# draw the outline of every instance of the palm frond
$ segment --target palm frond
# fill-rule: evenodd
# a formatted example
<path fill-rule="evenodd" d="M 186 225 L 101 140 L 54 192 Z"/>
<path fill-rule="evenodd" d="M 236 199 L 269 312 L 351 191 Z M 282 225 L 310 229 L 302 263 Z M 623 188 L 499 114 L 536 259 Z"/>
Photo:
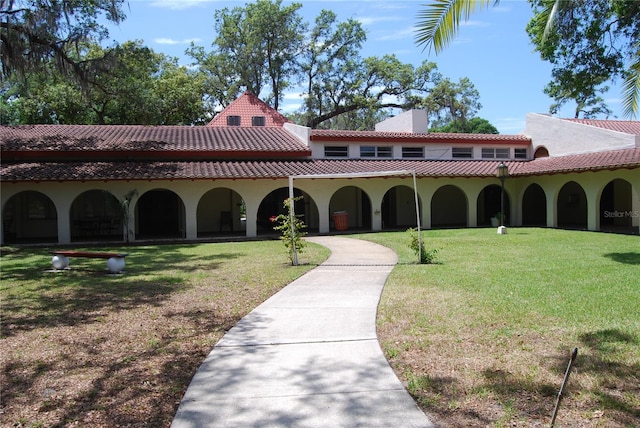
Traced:
<path fill-rule="evenodd" d="M 422 6 L 423 8 L 417 16 L 416 44 L 424 49 L 433 47 L 436 53 L 440 52 L 447 46 L 448 46 L 458 31 L 460 20 L 466 21 L 474 12 L 487 6 L 492 0 L 434 0 L 430 3 Z M 498 0 L 493 1 L 497 4 Z"/>
<path fill-rule="evenodd" d="M 638 112 L 640 97 L 640 42 L 636 42 L 636 54 L 634 59 L 628 70 L 622 87 L 623 105 L 623 113 L 625 117 L 634 118 Z"/>
<path fill-rule="evenodd" d="M 555 0 L 552 4 L 548 2 L 546 7 L 540 12 L 541 20 L 546 21 L 545 28 L 543 33 L 542 42 L 544 44 L 549 35 L 553 30 L 558 10 L 561 0 Z"/>

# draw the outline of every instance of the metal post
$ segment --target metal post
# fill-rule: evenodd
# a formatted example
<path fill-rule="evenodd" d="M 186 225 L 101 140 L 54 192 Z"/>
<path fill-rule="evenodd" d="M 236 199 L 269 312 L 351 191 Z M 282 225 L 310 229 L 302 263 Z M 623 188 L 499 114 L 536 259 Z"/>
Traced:
<path fill-rule="evenodd" d="M 417 189 L 416 175 L 415 171 L 412 171 L 413 182 L 416 213 L 418 240 L 419 249 L 418 254 L 419 258 L 418 263 L 422 263 L 422 248 L 421 227 L 419 201 Z"/>
<path fill-rule="evenodd" d="M 574 348 L 569 361 L 565 374 L 564 379 L 558 394 L 550 425 L 550 428 L 554 427 L 555 422 L 561 399 L 563 395 L 563 391 L 568 381 L 572 366 L 576 359 L 578 352 L 578 348 Z"/>
<path fill-rule="evenodd" d="M 293 255 L 293 259 L 292 261 L 294 266 L 298 266 L 298 257 L 296 245 L 295 240 L 295 226 L 294 197 L 293 180 L 293 176 L 289 176 L 289 207 L 291 234 L 291 239 Z"/>
<path fill-rule="evenodd" d="M 505 177 L 500 177 L 501 183 L 501 205 L 500 214 L 501 212 L 500 219 L 500 226 L 504 226 L 504 215 L 505 217 L 504 210 L 504 187 Z"/>

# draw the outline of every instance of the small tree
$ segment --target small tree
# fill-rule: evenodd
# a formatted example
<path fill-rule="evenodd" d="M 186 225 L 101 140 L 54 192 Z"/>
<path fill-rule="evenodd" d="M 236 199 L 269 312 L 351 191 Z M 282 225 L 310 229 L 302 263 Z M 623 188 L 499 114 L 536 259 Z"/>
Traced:
<path fill-rule="evenodd" d="M 437 262 L 436 258 L 438 251 L 438 249 L 425 250 L 424 243 L 419 237 L 418 233 L 415 228 L 411 228 L 407 230 L 409 232 L 411 240 L 409 246 L 419 258 L 419 263 L 424 264 L 433 264 Z"/>
<path fill-rule="evenodd" d="M 270 218 L 271 222 L 277 224 L 272 228 L 281 233 L 280 238 L 284 244 L 288 251 L 289 257 L 293 266 L 298 265 L 297 254 L 302 252 L 305 246 L 305 242 L 303 238 L 307 233 L 305 232 L 306 226 L 301 219 L 302 215 L 292 215 L 291 206 L 297 201 L 302 199 L 302 196 L 292 198 L 287 198 L 283 204 L 286 213 Z"/>

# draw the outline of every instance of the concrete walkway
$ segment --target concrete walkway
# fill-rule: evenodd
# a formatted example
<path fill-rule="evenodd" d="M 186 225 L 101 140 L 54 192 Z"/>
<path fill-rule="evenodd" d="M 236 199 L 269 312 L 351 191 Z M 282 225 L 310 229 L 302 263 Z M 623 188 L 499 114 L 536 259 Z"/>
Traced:
<path fill-rule="evenodd" d="M 309 237 L 308 241 L 328 247 L 332 253 L 327 261 L 290 284 L 247 315 L 218 342 L 192 380 L 172 424 L 173 428 L 204 427 L 433 427 L 431 423 L 405 390 L 388 364 L 379 346 L 376 335 L 376 311 L 383 285 L 397 261 L 395 253 L 389 249 L 373 243 L 344 237 Z"/>

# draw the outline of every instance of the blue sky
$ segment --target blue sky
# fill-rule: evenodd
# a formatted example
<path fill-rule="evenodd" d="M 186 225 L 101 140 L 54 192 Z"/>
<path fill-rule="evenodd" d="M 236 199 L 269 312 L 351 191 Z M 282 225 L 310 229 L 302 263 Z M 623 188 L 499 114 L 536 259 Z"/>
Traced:
<path fill-rule="evenodd" d="M 477 14 L 464 24 L 451 45 L 438 55 L 416 46 L 414 42 L 416 15 L 426 0 L 414 1 L 379 1 L 375 0 L 345 1 L 338 0 L 304 1 L 299 13 L 311 24 L 322 8 L 333 10 L 341 21 L 353 18 L 360 21 L 367 33 L 367 41 L 361 53 L 362 57 L 395 54 L 400 61 L 417 65 L 426 59 L 435 62 L 443 76 L 456 81 L 462 77 L 468 77 L 479 91 L 482 108 L 476 115 L 489 120 L 503 134 L 519 133 L 524 129 L 526 112 L 547 113 L 552 100 L 543 93 L 543 89 L 550 79 L 551 66 L 540 58 L 529 41 L 525 28 L 532 15 L 530 6 L 525 0 L 502 0 L 499 4 Z M 110 39 L 120 42 L 128 40 L 143 40 L 144 44 L 155 51 L 180 58 L 180 63 L 187 65 L 191 61 L 183 53 L 192 41 L 208 50 L 215 36 L 213 28 L 213 16 L 216 10 L 226 7 L 244 6 L 249 1 L 185 0 L 130 0 L 126 9 L 127 19 L 117 27 L 110 27 Z M 613 86 L 606 100 L 615 117 L 622 118 L 619 86 Z M 287 94 L 281 111 L 294 111 L 300 103 L 299 93 Z M 573 117 L 573 105 L 559 112 L 559 117 Z"/>

